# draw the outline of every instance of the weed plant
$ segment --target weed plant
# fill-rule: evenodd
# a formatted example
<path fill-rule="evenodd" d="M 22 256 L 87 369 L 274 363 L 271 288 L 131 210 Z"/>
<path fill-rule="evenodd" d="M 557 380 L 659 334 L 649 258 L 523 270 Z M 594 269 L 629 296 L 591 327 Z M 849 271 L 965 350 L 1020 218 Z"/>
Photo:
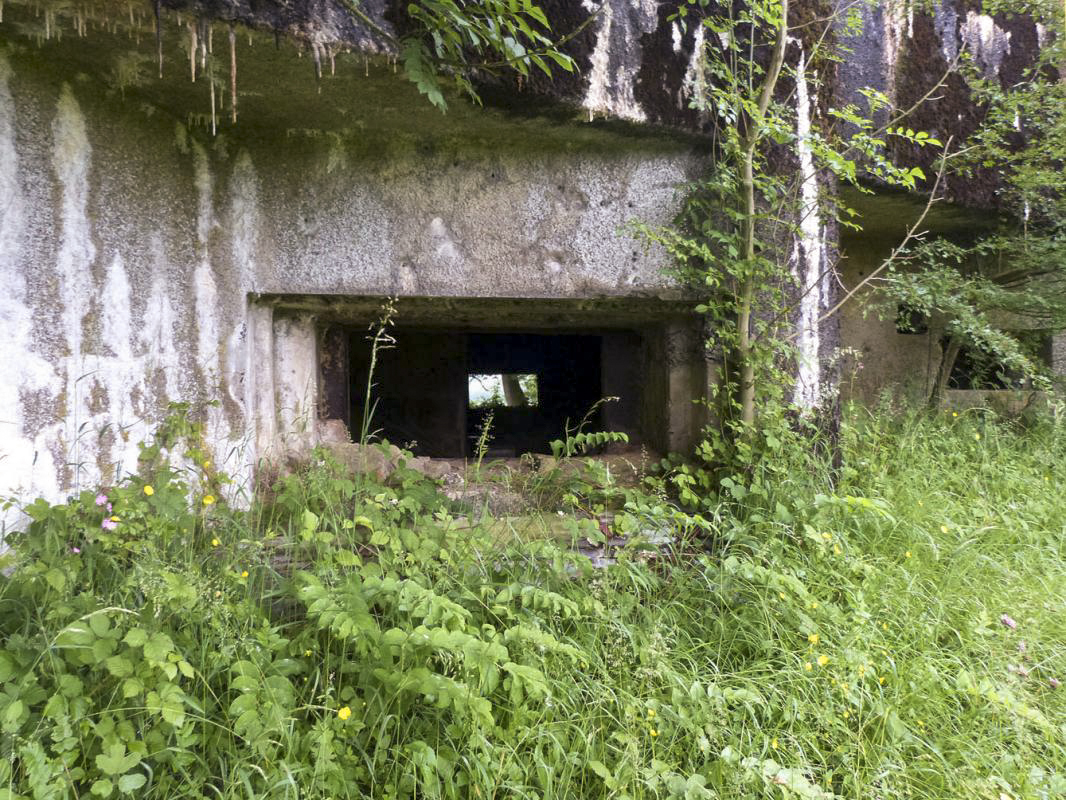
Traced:
<path fill-rule="evenodd" d="M 790 469 L 734 480 L 718 498 L 677 466 L 627 496 L 614 524 L 635 542 L 604 570 L 555 540 L 493 540 L 485 528 L 457 519 L 433 482 L 402 468 L 385 485 L 349 475 L 322 454 L 242 512 L 204 493 L 223 479 L 207 467 L 186 475 L 150 457 L 141 475 L 58 504 L 32 503 L 26 533 L 9 537 L 11 566 L 0 578 L 0 798 L 282 798 L 1054 798 L 1066 791 L 1066 629 L 1065 436 L 1052 420 L 1024 428 L 970 412 L 937 416 L 853 414 L 843 431 L 843 468 L 835 472 L 802 450 L 785 453 Z M 665 526 L 698 540 L 652 559 L 640 544 L 642 531 Z"/>

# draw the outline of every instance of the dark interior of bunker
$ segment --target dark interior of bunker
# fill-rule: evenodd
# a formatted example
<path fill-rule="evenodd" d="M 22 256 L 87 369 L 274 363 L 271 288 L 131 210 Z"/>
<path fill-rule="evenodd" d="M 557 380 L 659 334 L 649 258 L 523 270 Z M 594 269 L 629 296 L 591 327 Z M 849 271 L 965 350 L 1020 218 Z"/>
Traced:
<path fill-rule="evenodd" d="M 370 428 L 378 436 L 421 455 L 446 458 L 474 456 L 487 423 L 486 455 L 511 458 L 527 452 L 550 453 L 550 441 L 562 438 L 586 419 L 586 430 L 612 430 L 627 433 L 634 444 L 641 440 L 640 427 L 642 338 L 638 332 L 619 330 L 564 332 L 458 331 L 441 328 L 399 328 L 391 333 L 395 343 L 377 353 L 372 392 L 374 407 Z M 350 334 L 351 421 L 357 431 L 363 418 L 372 350 L 362 331 Z M 478 403 L 474 395 L 488 378 L 506 379 L 520 375 L 535 392 L 534 402 L 522 392 L 515 398 L 501 396 Z"/>

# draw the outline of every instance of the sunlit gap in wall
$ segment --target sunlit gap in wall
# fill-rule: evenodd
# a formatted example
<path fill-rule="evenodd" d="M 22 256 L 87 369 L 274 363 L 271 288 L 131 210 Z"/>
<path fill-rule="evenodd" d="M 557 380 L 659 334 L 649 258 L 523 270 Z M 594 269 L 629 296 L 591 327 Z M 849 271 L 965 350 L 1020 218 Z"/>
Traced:
<path fill-rule="evenodd" d="M 536 374 L 504 373 L 506 374 L 469 374 L 468 379 L 468 408 L 535 407 L 539 404 L 538 379 Z"/>

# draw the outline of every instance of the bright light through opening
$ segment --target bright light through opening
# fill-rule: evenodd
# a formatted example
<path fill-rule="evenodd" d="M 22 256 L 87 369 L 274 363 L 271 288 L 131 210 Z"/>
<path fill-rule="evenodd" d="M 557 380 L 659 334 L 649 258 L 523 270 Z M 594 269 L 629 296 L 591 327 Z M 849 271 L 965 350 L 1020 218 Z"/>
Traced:
<path fill-rule="evenodd" d="M 526 407 L 537 406 L 539 400 L 537 376 L 533 374 L 509 374 L 469 374 L 468 379 L 468 405 L 472 408 Z"/>

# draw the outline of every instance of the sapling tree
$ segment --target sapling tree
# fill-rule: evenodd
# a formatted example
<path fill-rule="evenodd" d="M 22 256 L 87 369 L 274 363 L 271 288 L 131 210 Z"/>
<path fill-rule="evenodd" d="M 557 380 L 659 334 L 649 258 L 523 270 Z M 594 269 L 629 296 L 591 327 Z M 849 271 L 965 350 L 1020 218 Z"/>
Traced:
<path fill-rule="evenodd" d="M 827 317 L 820 305 L 803 302 L 836 272 L 836 263 L 826 245 L 831 223 L 854 226 L 854 213 L 841 204 L 834 188 L 842 181 L 868 191 L 859 180 L 871 176 L 882 183 L 911 189 L 927 177 L 920 168 L 897 165 L 890 156 L 890 139 L 903 138 L 919 147 L 943 148 L 937 139 L 901 125 L 907 111 L 897 113 L 880 91 L 863 90 L 864 109 L 852 104 L 818 110 L 828 71 L 843 55 L 840 33 L 853 33 L 860 23 L 859 4 L 850 4 L 813 21 L 796 19 L 788 0 L 757 0 L 742 4 L 713 4 L 706 0 L 687 0 L 676 13 L 677 24 L 702 27 L 700 61 L 703 78 L 689 100 L 708 122 L 715 155 L 708 175 L 690 186 L 681 213 L 673 225 L 663 228 L 637 227 L 640 234 L 667 247 L 682 278 L 694 284 L 705 298 L 698 309 L 709 316 L 712 348 L 720 354 L 722 365 L 714 399 L 719 422 L 704 445 L 704 455 L 713 460 L 749 463 L 760 439 L 772 445 L 779 439 L 767 429 L 793 403 L 787 392 L 794 382 L 795 365 L 817 358 L 817 330 Z M 801 399 L 800 405 L 817 405 L 817 387 Z M 917 224 L 906 236 L 916 236 Z"/>

